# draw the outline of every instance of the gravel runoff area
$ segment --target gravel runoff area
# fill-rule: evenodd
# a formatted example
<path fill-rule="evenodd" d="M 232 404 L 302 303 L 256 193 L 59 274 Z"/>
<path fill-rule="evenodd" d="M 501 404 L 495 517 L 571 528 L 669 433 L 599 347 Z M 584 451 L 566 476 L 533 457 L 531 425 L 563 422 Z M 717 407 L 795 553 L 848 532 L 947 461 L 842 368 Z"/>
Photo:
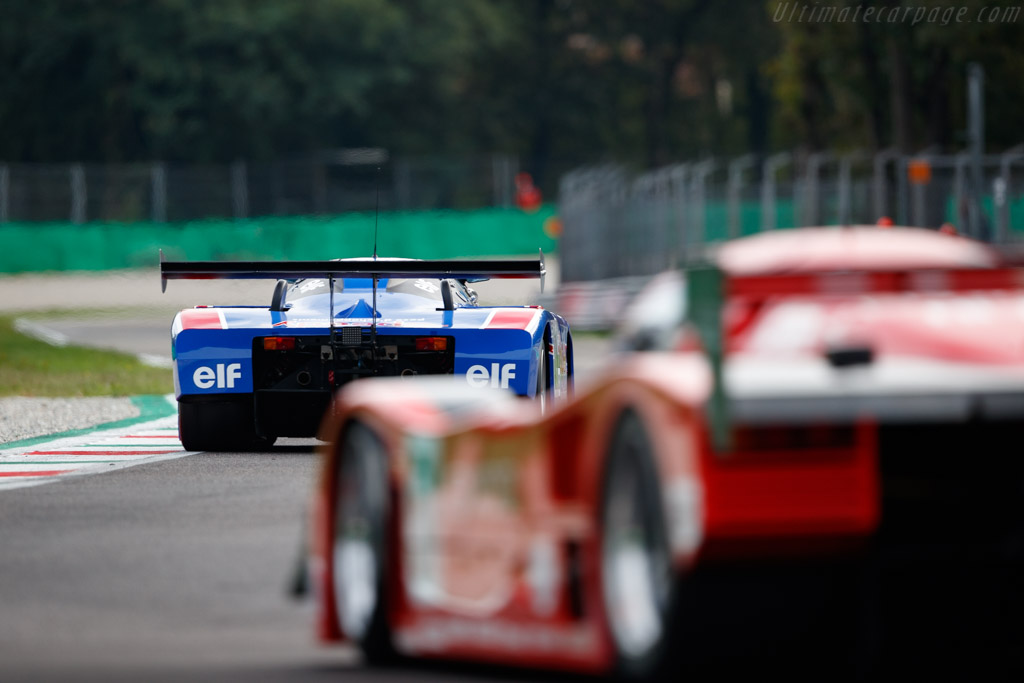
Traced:
<path fill-rule="evenodd" d="M 139 410 L 128 397 L 39 398 L 32 397 L 0 398 L 0 445 L 13 441 L 94 426 L 102 423 L 135 417 L 139 415 Z"/>

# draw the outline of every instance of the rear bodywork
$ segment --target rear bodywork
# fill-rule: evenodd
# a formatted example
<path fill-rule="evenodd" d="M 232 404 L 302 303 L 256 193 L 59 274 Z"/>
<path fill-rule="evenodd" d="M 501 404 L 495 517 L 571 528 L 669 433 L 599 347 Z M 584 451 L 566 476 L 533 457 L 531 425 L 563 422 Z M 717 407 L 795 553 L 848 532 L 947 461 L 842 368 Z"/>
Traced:
<path fill-rule="evenodd" d="M 787 252 L 762 237 L 721 251 L 717 267 L 685 274 L 680 318 L 667 351 L 619 355 L 604 374 L 587 382 L 571 401 L 544 415 L 522 403 L 467 395 L 462 386 L 374 381 L 340 391 L 321 433 L 323 466 L 313 505 L 312 556 L 322 639 L 345 639 L 335 612 L 332 549 L 339 434 L 353 421 L 368 425 L 385 445 L 391 508 L 387 616 L 399 652 L 594 672 L 615 672 L 617 653 L 602 592 L 602 526 L 599 511 L 615 428 L 626 415 L 637 416 L 649 436 L 674 575 L 687 601 L 679 613 L 688 634 L 671 652 L 681 663 L 720 648 L 727 659 L 753 646 L 771 648 L 787 639 L 799 645 L 793 661 L 823 660 L 811 679 L 896 672 L 1010 671 L 1024 631 L 1013 615 L 1024 605 L 1020 576 L 1024 575 L 1024 466 L 1018 442 L 1024 427 L 1024 274 L 982 245 L 925 231 L 846 229 L 779 237 L 802 244 Z M 850 646 L 852 660 L 821 654 L 835 644 Z"/>
<path fill-rule="evenodd" d="M 509 276 L 470 262 L 433 263 L 378 260 L 360 272 L 352 261 L 321 262 L 292 271 L 281 270 L 282 264 L 259 264 L 240 274 L 217 270 L 226 264 L 165 264 L 164 277 L 281 277 L 272 301 L 265 307 L 198 307 L 177 313 L 171 328 L 175 394 L 181 403 L 239 401 L 251 407 L 257 435 L 266 436 L 314 436 L 333 392 L 353 379 L 376 376 L 462 375 L 467 387 L 491 386 L 505 388 L 521 396 L 534 397 L 541 386 L 556 399 L 566 397 L 571 381 L 571 338 L 565 320 L 537 306 L 478 307 L 467 277 Z M 452 265 L 471 269 L 468 273 L 454 272 L 455 278 L 437 277 L 452 270 Z M 399 267 L 420 269 L 397 278 Z M 549 376 L 538 379 L 539 371 Z"/>
<path fill-rule="evenodd" d="M 710 390 L 710 370 L 700 354 L 652 354 L 631 358 L 553 414 L 540 418 L 533 408 L 495 396 L 468 404 L 462 389 L 421 382 L 395 387 L 391 381 L 371 382 L 342 391 L 321 436 L 327 440 L 353 419 L 368 425 L 385 440 L 389 458 L 394 546 L 388 590 L 395 645 L 403 654 L 462 658 L 591 672 L 611 671 L 615 657 L 600 593 L 601 530 L 598 515 L 607 446 L 618 420 L 627 413 L 640 415 L 653 439 L 674 567 L 681 576 L 698 566 L 763 559 L 767 553 L 780 560 L 829 558 L 860 546 L 878 524 L 878 488 L 874 427 L 868 421 L 811 438 L 748 429 L 742 442 L 726 453 L 713 450 L 700 409 Z M 327 640 L 343 639 L 334 605 L 332 538 L 337 454 L 327 447 L 314 509 L 312 576 L 317 586 L 320 635 Z"/>

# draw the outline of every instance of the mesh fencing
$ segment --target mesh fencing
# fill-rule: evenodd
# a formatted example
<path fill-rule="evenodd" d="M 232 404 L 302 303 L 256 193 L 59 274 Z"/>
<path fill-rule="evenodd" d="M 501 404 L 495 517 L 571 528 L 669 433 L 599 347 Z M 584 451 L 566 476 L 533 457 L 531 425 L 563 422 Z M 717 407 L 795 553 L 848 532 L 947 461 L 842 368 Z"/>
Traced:
<path fill-rule="evenodd" d="M 373 211 L 379 205 L 382 210 L 470 209 L 515 206 L 515 176 L 519 169 L 518 158 L 504 154 L 443 158 L 390 158 L 385 149 L 352 149 L 325 152 L 309 159 L 256 163 L 207 164 L 50 164 L 0 163 L 0 222 L 68 221 L 78 223 L 101 221 L 139 222 L 172 222 L 228 217 L 334 215 L 352 211 Z"/>
<path fill-rule="evenodd" d="M 887 150 L 874 154 L 854 153 L 776 154 L 763 159 L 748 155 L 731 159 L 681 163 L 638 174 L 614 164 L 577 168 L 561 177 L 558 202 L 562 231 L 560 246 L 562 280 L 572 282 L 649 275 L 703 257 L 709 247 L 724 240 L 767 230 L 807 226 L 871 224 L 886 216 L 896 224 L 937 229 L 947 223 L 963 235 L 1002 244 L 1024 241 L 1024 144 L 999 155 L 942 155 L 929 151 L 907 156 Z"/>

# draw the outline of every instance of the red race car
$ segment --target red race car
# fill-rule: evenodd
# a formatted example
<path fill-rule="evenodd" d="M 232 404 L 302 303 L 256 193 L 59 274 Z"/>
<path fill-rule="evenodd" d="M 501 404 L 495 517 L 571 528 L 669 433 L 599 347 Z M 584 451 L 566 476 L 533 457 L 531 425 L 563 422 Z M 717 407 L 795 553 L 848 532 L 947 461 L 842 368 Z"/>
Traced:
<path fill-rule="evenodd" d="M 791 230 L 737 240 L 718 251 L 714 266 L 684 273 L 681 323 L 667 326 L 668 350 L 620 355 L 603 376 L 584 384 L 572 400 L 543 415 L 532 405 L 498 391 L 476 390 L 442 379 L 364 381 L 341 390 L 321 430 L 323 466 L 313 508 L 312 566 L 322 639 L 355 641 L 372 663 L 398 655 L 449 658 L 646 678 L 686 670 L 719 673 L 740 662 L 823 679 L 933 670 L 943 675 L 1012 671 L 1023 639 L 1024 510 L 1024 291 L 1024 274 L 983 244 L 926 230 L 855 227 Z"/>

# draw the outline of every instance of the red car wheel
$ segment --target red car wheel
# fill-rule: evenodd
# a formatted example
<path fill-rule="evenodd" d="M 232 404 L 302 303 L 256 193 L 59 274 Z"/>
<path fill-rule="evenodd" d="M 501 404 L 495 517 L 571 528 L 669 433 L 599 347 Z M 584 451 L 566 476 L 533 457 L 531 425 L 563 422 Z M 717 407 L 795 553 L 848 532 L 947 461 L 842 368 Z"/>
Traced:
<path fill-rule="evenodd" d="M 392 658 L 393 654 L 386 610 L 387 597 L 385 592 L 388 556 L 387 537 L 389 517 L 389 504 L 387 470 L 387 454 L 381 440 L 363 423 L 351 422 L 344 429 L 338 452 L 334 527 L 332 545 L 333 583 L 336 613 L 342 632 L 361 647 L 368 662 L 377 663 Z"/>
<path fill-rule="evenodd" d="M 609 629 L 616 653 L 618 673 L 627 678 L 640 679 L 657 676 L 663 665 L 667 643 L 671 641 L 671 612 L 674 579 L 654 455 L 642 421 L 636 413 L 630 411 L 623 414 L 615 429 L 606 461 L 600 516 L 602 533 L 600 558 L 602 595 Z"/>

